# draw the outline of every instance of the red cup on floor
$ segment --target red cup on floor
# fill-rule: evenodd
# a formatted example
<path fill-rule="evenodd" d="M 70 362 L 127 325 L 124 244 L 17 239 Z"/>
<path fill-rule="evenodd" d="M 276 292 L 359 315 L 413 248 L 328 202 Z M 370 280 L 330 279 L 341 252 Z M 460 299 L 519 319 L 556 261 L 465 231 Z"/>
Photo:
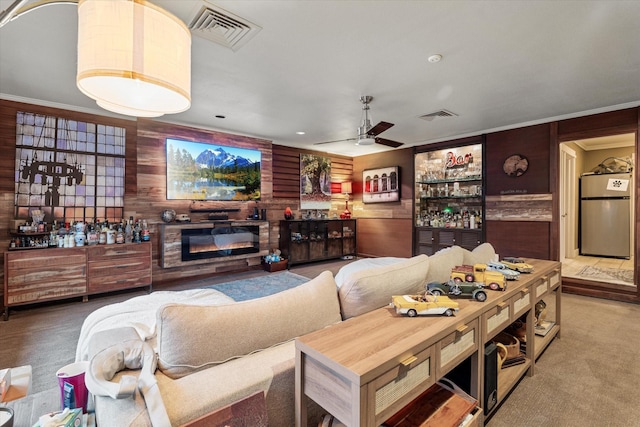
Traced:
<path fill-rule="evenodd" d="M 69 364 L 59 369 L 56 373 L 59 385 L 61 398 L 61 410 L 67 407 L 70 409 L 83 408 L 83 414 L 87 412 L 88 391 L 85 382 L 85 374 L 89 366 L 89 362 L 83 361 Z"/>

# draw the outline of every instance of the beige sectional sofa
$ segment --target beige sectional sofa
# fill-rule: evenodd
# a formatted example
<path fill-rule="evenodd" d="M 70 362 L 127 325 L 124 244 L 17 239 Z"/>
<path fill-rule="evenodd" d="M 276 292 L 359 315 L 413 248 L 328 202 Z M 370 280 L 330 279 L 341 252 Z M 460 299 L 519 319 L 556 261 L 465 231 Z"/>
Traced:
<path fill-rule="evenodd" d="M 452 267 L 458 264 L 484 262 L 494 259 L 495 253 L 490 244 L 483 244 L 471 252 L 459 247 L 449 248 L 429 257 L 421 255 L 410 258 L 378 259 L 362 259 L 352 262 L 337 274 L 338 284 L 330 272 L 326 271 L 298 287 L 269 296 L 242 302 L 222 302 L 210 305 L 190 305 L 187 299 L 177 303 L 163 303 L 156 308 L 155 324 L 143 328 L 156 332 L 144 338 L 152 343 L 158 357 L 158 368 L 155 375 L 166 411 L 173 426 L 182 425 L 257 392 L 264 391 L 270 427 L 294 426 L 294 406 L 295 338 L 305 334 L 389 304 L 392 295 L 420 292 L 429 281 L 446 281 Z M 100 427 L 151 426 L 143 397 L 138 393 L 132 398 L 118 400 L 103 396 L 95 396 L 96 421 Z M 88 351 L 78 351 L 78 359 L 89 359 L 98 351 L 114 344 L 114 334 L 101 332 L 93 334 L 83 326 L 83 334 L 89 336 Z M 310 425 L 317 425 L 323 410 L 311 403 L 308 411 Z M 113 324 L 113 328 L 128 325 Z"/>

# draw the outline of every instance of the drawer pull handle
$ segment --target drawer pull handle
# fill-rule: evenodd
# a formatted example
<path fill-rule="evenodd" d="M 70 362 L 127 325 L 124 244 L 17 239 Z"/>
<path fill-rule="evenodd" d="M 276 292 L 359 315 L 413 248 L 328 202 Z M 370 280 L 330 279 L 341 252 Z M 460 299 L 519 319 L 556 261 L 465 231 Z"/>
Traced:
<path fill-rule="evenodd" d="M 497 303 L 498 311 L 500 311 L 507 305 L 504 301 Z"/>
<path fill-rule="evenodd" d="M 411 356 L 401 362 L 402 365 L 406 367 L 417 360 L 417 357 L 415 356 Z"/>
<path fill-rule="evenodd" d="M 461 334 L 466 330 L 468 329 L 468 326 L 464 324 L 463 325 L 459 325 L 456 329 L 457 332 Z"/>
<path fill-rule="evenodd" d="M 522 294 L 524 295 L 529 292 L 529 289 L 527 288 L 523 288 L 521 291 Z"/>

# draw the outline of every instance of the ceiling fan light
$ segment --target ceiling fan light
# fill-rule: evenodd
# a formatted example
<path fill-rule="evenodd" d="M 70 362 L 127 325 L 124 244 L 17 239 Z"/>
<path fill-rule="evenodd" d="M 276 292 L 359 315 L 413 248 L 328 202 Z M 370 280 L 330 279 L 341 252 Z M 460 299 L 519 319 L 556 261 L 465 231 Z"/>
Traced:
<path fill-rule="evenodd" d="M 189 109 L 191 102 L 191 34 L 183 22 L 163 9 L 145 0 L 118 0 L 112 1 L 80 0 L 78 6 L 78 52 L 77 85 L 80 91 L 96 101 L 102 108 L 122 114 L 149 117 L 155 117 L 165 114 L 178 113 Z"/>
<path fill-rule="evenodd" d="M 368 137 L 361 137 L 357 139 L 356 145 L 360 146 L 373 145 L 375 142 L 375 138 L 366 136 Z"/>

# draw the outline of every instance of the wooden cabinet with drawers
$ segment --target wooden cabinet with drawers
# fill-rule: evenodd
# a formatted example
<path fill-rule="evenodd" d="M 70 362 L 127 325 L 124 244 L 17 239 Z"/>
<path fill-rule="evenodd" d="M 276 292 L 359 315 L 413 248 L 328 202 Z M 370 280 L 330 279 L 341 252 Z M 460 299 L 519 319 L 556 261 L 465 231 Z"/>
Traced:
<path fill-rule="evenodd" d="M 87 251 L 88 273 L 88 293 L 92 294 L 151 285 L 152 270 L 151 261 L 151 244 L 125 244 L 123 245 L 107 245 L 94 247 Z"/>
<path fill-rule="evenodd" d="M 488 299 L 484 302 L 459 297 L 460 310 L 453 317 L 435 316 L 420 316 L 412 318 L 396 314 L 392 307 L 384 307 L 303 336 L 296 339 L 296 427 L 302 427 L 306 421 L 306 399 L 309 397 L 348 427 L 379 426 L 425 391 L 433 384 L 465 362 L 470 362 L 470 390 L 464 390 L 478 401 L 478 408 L 482 408 L 485 376 L 484 357 L 485 344 L 523 315 L 527 317 L 527 346 L 525 363 L 502 369 L 497 375 L 498 403 L 504 399 L 526 373 L 533 376 L 536 358 L 560 332 L 561 278 L 559 261 L 528 260 L 535 268 L 534 273 L 521 275 L 518 281 L 510 282 L 505 291 L 487 291 Z M 535 303 L 544 297 L 553 310 L 554 327 L 546 336 L 535 336 L 533 317 Z M 483 425 L 481 410 L 474 415 L 474 422 Z"/>
<path fill-rule="evenodd" d="M 87 297 L 88 295 L 131 288 L 152 286 L 151 243 L 132 243 L 68 248 L 58 248 L 31 250 L 19 250 L 5 252 L 4 265 L 4 320 L 8 319 L 9 307 L 34 303 L 57 300 L 74 297 Z"/>

